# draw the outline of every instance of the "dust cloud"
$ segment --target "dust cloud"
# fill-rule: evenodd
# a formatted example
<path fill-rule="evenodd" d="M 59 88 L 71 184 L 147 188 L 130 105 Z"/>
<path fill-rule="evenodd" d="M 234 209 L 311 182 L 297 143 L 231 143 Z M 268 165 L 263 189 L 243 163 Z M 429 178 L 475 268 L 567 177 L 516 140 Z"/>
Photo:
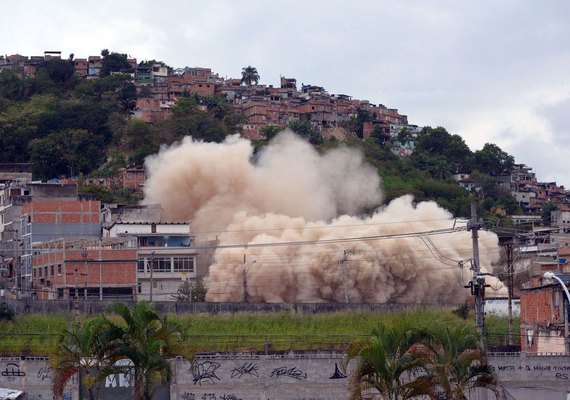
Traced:
<path fill-rule="evenodd" d="M 207 301 L 295 302 L 461 303 L 469 295 L 463 285 L 471 279 L 470 262 L 472 252 L 470 232 L 461 229 L 464 224 L 454 222 L 450 213 L 431 202 L 415 203 L 412 196 L 403 196 L 383 206 L 379 175 L 356 150 L 343 147 L 321 154 L 291 132 L 285 132 L 256 154 L 250 141 L 232 135 L 222 143 L 204 143 L 188 138 L 176 145 L 162 148 L 158 154 L 147 159 L 146 165 L 149 176 L 145 189 L 145 204 L 160 203 L 168 219 L 190 221 L 198 244 L 215 238 L 217 245 L 207 280 Z M 499 259 L 497 236 L 480 230 L 480 263 L 483 269 Z M 376 210 L 373 214 L 362 217 L 362 210 Z"/>

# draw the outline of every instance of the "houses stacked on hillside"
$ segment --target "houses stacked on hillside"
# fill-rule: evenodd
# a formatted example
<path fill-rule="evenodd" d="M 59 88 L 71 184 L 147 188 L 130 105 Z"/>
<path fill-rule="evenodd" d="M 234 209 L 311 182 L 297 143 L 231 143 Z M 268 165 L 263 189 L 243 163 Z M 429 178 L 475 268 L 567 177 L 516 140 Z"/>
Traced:
<path fill-rule="evenodd" d="M 517 202 L 525 215 L 535 215 L 540 214 L 546 203 L 551 202 L 556 206 L 557 211 L 552 213 L 552 226 L 570 231 L 570 191 L 565 189 L 565 187 L 557 185 L 556 182 L 539 182 L 531 168 L 523 164 L 515 164 L 509 174 L 498 175 L 494 177 L 497 184 L 510 192 Z M 475 191 L 479 190 L 477 183 L 472 180 L 469 174 L 457 174 L 453 176 L 457 182 L 468 191 Z"/>
<path fill-rule="evenodd" d="M 262 139 L 262 129 L 267 126 L 286 127 L 289 121 L 302 119 L 308 121 L 326 137 L 334 136 L 342 139 L 343 133 L 338 127 L 357 115 L 358 110 L 366 110 L 373 117 L 363 123 L 362 135 L 365 139 L 374 132 L 393 137 L 404 128 L 409 126 L 407 116 L 399 114 L 398 110 L 381 105 L 372 104 L 368 101 L 354 99 L 350 96 L 341 94 L 329 94 L 323 87 L 303 84 L 299 86 L 294 78 L 281 77 L 279 86 L 267 85 L 243 85 L 240 79 L 222 78 L 215 74 L 208 68 L 186 68 L 171 69 L 162 64 L 138 65 L 136 59 L 128 59 L 130 68 L 120 72 L 131 75 L 138 94 L 134 117 L 150 123 L 170 118 L 172 108 L 180 98 L 192 94 L 207 96 L 218 94 L 223 95 L 234 107 L 236 111 L 246 117 L 246 121 L 241 127 L 243 136 L 250 139 Z M 41 63 L 54 59 L 60 59 L 61 53 L 48 51 L 42 56 L 29 57 L 20 55 L 0 56 L 0 71 L 4 69 L 12 69 L 21 76 L 33 77 Z M 102 56 L 90 56 L 86 58 L 71 59 L 77 76 L 83 79 L 94 79 L 100 76 L 103 64 Z M 418 127 L 410 126 L 410 131 L 415 131 Z M 405 144 L 402 151 L 406 151 Z"/>

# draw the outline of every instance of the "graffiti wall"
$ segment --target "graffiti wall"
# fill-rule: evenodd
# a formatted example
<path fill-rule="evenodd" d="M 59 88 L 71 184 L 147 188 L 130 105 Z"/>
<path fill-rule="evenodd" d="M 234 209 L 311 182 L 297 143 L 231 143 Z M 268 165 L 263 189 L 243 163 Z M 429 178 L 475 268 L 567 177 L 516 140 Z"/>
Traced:
<path fill-rule="evenodd" d="M 182 358 L 174 360 L 176 384 L 171 386 L 171 398 L 187 400 L 246 400 L 253 399 L 334 400 L 347 398 L 347 377 L 340 366 L 342 354 L 324 354 L 314 353 L 310 354 L 294 353 L 286 355 L 224 354 L 197 357 L 192 363 Z"/>
<path fill-rule="evenodd" d="M 45 357 L 0 357 L 0 387 L 21 390 L 25 392 L 28 400 L 53 400 L 52 387 L 52 369 Z M 64 400 L 71 400 L 78 397 L 77 390 L 68 389 L 64 394 Z M 77 387 L 77 382 L 73 379 L 69 387 Z"/>
<path fill-rule="evenodd" d="M 172 359 L 173 379 L 170 386 L 158 388 L 153 400 L 276 400 L 327 400 L 346 399 L 348 394 L 348 379 L 342 367 L 343 354 L 338 352 L 317 351 L 280 354 L 230 353 L 200 354 L 191 362 L 182 358 Z M 570 356 L 534 356 L 522 354 L 492 355 L 489 361 L 501 384 L 504 397 L 525 400 L 534 400 L 542 398 L 566 400 L 570 383 Z M 45 357 L 0 357 L 0 387 L 25 391 L 28 400 L 53 400 L 52 389 L 52 368 Z M 97 397 L 101 399 L 126 400 L 132 398 L 132 381 L 129 374 L 122 373 L 110 376 L 100 384 Z M 64 394 L 64 400 L 80 400 L 79 381 L 75 376 L 68 385 Z M 495 398 L 490 395 L 470 396 L 473 400 L 479 398 Z"/>

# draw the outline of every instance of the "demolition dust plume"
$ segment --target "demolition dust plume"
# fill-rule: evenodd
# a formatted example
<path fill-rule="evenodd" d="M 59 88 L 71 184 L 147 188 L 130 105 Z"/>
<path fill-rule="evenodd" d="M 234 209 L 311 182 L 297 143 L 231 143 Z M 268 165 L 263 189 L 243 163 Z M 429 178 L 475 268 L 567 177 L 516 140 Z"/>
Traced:
<path fill-rule="evenodd" d="M 381 207 L 382 195 L 377 170 L 366 164 L 361 152 L 343 146 L 322 154 L 291 132 L 284 132 L 257 154 L 248 140 L 231 135 L 222 143 L 205 143 L 188 138 L 178 144 L 164 148 L 156 155 L 147 159 L 148 180 L 145 189 L 145 204 L 160 203 L 167 219 L 189 221 L 199 244 L 215 238 L 217 244 L 207 278 L 207 301 L 296 302 L 460 303 L 465 299 L 467 290 L 462 286 L 471 279 L 470 262 L 472 250 L 470 232 L 453 230 L 454 222 L 450 213 L 431 202 L 415 204 L 411 196 L 403 196 Z M 481 231 L 479 240 L 480 262 L 483 269 L 499 258 L 496 235 Z M 357 216 L 374 209 L 365 217 Z"/>

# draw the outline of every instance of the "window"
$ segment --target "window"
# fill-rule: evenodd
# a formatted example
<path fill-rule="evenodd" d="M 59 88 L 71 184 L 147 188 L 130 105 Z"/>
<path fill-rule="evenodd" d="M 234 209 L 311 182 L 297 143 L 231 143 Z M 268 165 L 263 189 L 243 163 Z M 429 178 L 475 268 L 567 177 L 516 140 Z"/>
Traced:
<path fill-rule="evenodd" d="M 154 259 L 154 271 L 157 272 L 171 272 L 171 258 L 169 257 L 159 257 Z"/>
<path fill-rule="evenodd" d="M 143 273 L 145 272 L 145 259 L 139 259 L 137 264 L 138 268 L 137 267 L 138 272 Z"/>
<path fill-rule="evenodd" d="M 50 266 L 50 276 L 54 276 L 54 266 L 52 266 L 54 265 Z"/>
<path fill-rule="evenodd" d="M 174 272 L 194 272 L 194 257 L 175 257 L 173 258 L 174 268 Z"/>
<path fill-rule="evenodd" d="M 45 266 L 44 269 L 44 276 L 47 277 L 48 275 L 48 266 Z"/>
<path fill-rule="evenodd" d="M 62 271 L 62 266 L 60 263 L 58 266 L 58 275 L 61 275 Z"/>

